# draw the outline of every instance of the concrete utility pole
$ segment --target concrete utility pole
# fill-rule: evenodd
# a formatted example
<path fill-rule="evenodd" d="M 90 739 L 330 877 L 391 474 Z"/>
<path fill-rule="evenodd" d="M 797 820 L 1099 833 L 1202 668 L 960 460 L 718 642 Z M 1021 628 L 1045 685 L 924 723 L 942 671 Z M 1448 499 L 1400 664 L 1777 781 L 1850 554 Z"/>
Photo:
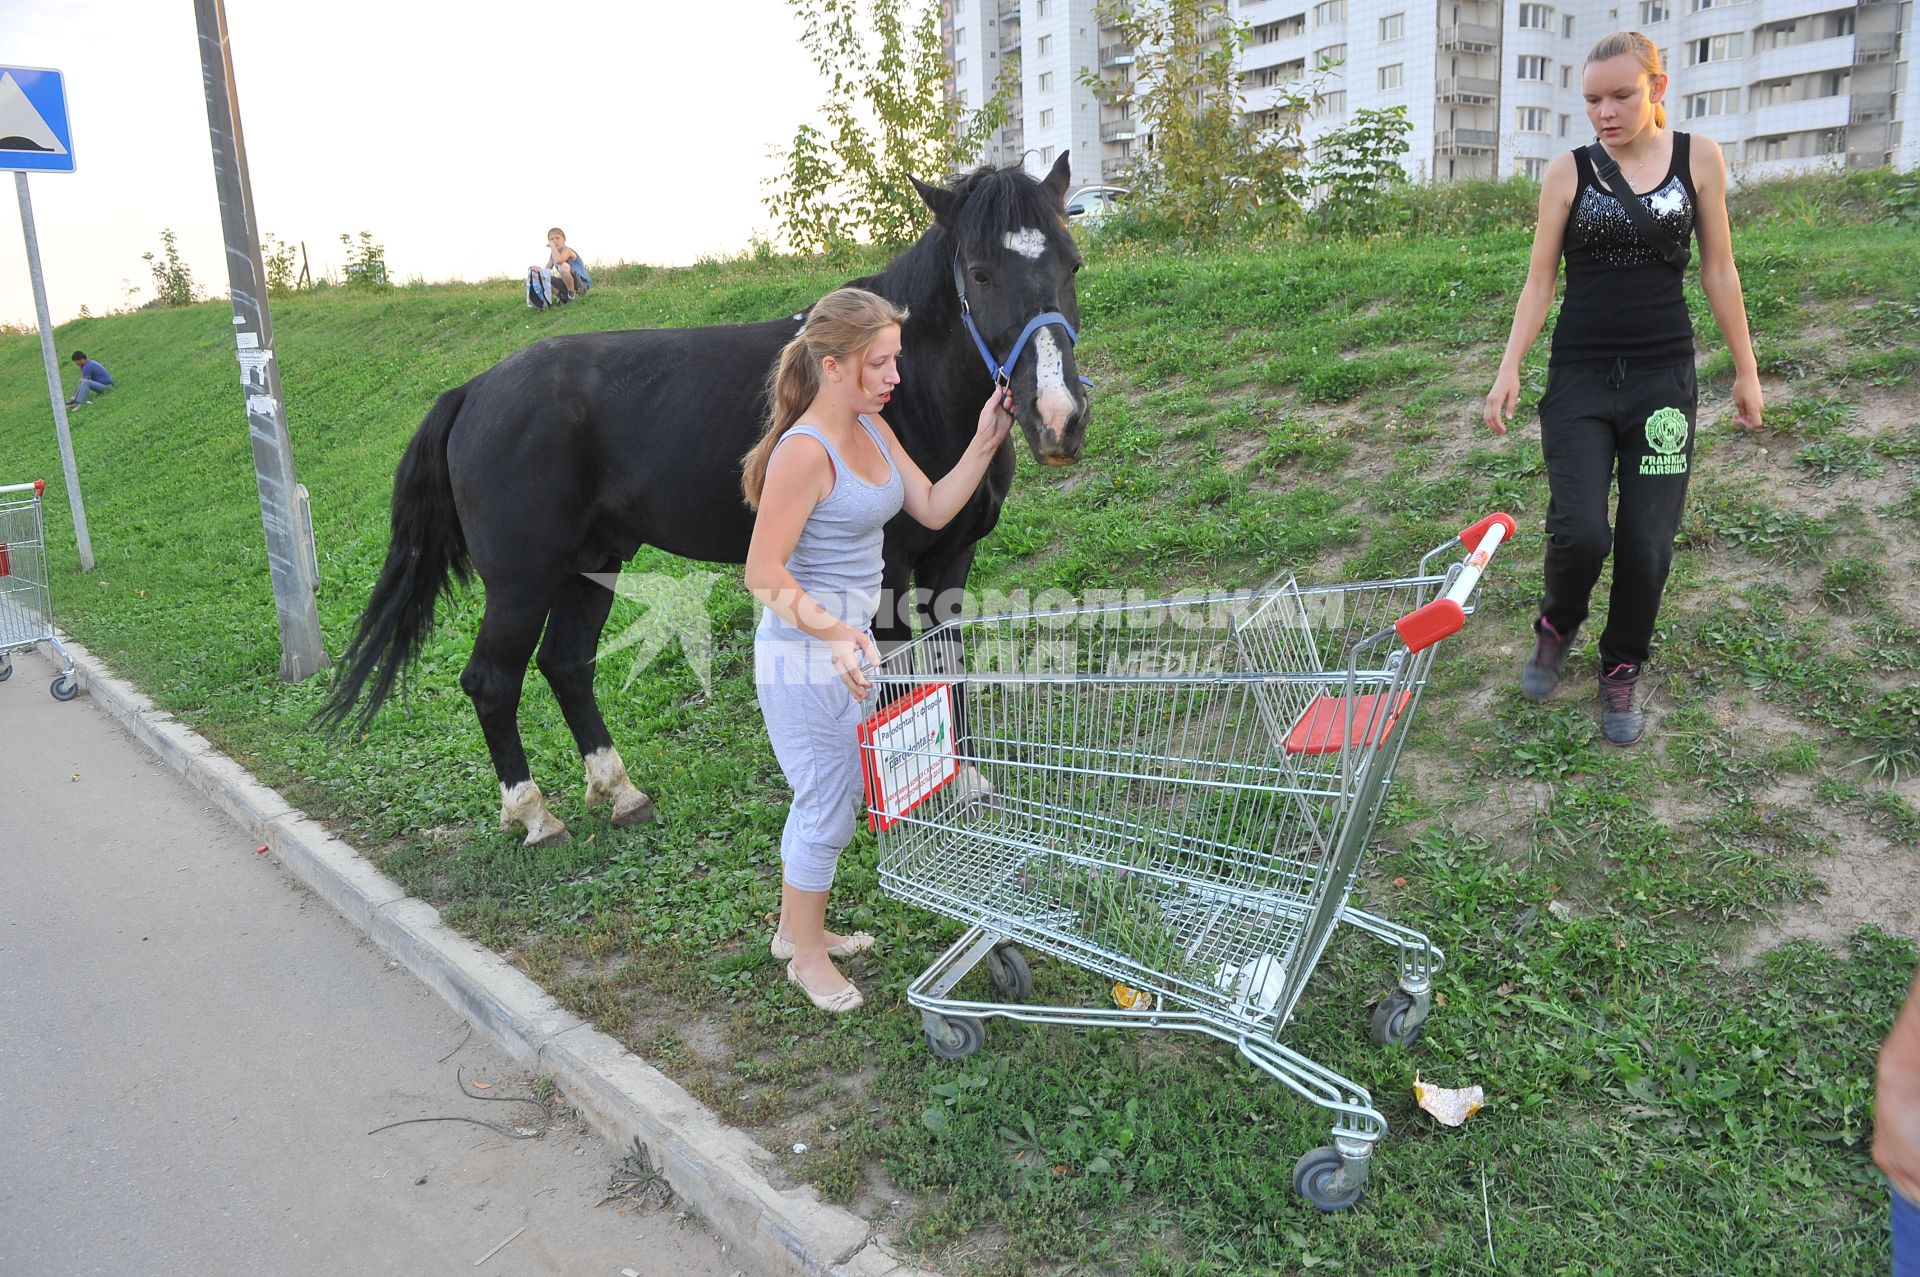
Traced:
<path fill-rule="evenodd" d="M 302 680 L 328 665 L 315 604 L 316 572 L 311 556 L 311 529 L 294 469 L 266 295 L 264 264 L 259 247 L 238 109 L 227 24 L 222 0 L 194 0 L 217 188 L 223 224 L 236 341 L 282 648 L 279 677 L 288 683 Z"/>
<path fill-rule="evenodd" d="M 26 171 L 16 171 L 15 176 L 45 370 L 49 387 L 81 571 L 92 571 L 94 561 L 65 404 L 28 186 Z"/>

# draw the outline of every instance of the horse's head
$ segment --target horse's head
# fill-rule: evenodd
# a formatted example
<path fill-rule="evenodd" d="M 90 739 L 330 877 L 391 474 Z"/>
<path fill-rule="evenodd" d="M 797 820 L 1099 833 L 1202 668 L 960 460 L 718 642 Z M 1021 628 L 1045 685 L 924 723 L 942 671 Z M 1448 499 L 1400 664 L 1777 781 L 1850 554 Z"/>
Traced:
<path fill-rule="evenodd" d="M 983 168 L 957 182 L 951 190 L 914 183 L 936 218 L 935 237 L 952 252 L 954 285 L 986 366 L 1011 384 L 1017 416 L 1035 460 L 1048 465 L 1068 465 L 1080 459 L 1091 408 L 1077 372 L 1072 343 L 1080 322 L 1074 278 L 1082 260 L 1066 224 L 1064 208 L 1069 179 L 1069 158 L 1063 152 L 1045 179 L 1037 182 L 1020 170 Z"/>

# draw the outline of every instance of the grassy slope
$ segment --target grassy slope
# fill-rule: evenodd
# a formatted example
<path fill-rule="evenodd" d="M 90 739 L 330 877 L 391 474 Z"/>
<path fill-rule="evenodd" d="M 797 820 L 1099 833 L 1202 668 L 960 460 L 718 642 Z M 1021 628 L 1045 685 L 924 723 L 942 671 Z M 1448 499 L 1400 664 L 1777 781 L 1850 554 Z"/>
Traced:
<path fill-rule="evenodd" d="M 457 678 L 479 610 L 471 595 L 445 609 L 408 703 L 345 743 L 306 731 L 320 686 L 283 687 L 228 325 L 220 306 L 79 321 L 58 335 L 105 358 L 123 388 L 75 418 L 99 569 L 58 578 L 58 619 L 118 667 L 482 938 L 778 1150 L 789 1172 L 856 1206 L 949 1266 L 1019 1272 L 1075 1260 L 1146 1272 L 1292 1272 L 1336 1262 L 1361 1272 L 1869 1272 L 1883 1269 L 1884 1201 L 1865 1154 L 1872 1050 L 1904 987 L 1913 948 L 1870 929 L 1836 949 L 1793 939 L 1748 965 L 1727 957 L 1797 931 L 1832 936 L 1867 918 L 1910 929 L 1913 916 L 1819 895 L 1831 858 L 1874 870 L 1920 835 L 1914 782 L 1920 606 L 1916 599 L 1916 234 L 1880 222 L 1884 180 L 1796 184 L 1759 197 L 1738 245 L 1773 408 L 1768 434 L 1738 438 L 1723 423 L 1727 365 L 1704 314 L 1701 457 L 1659 649 L 1657 738 L 1633 752 L 1599 747 L 1583 674 L 1548 708 L 1526 706 L 1510 687 L 1537 581 L 1544 488 L 1535 431 L 1498 444 L 1474 425 L 1525 253 L 1522 230 L 1197 253 L 1095 246 L 1082 282 L 1084 364 L 1101 385 L 1088 462 L 1065 474 L 1023 466 L 1017 495 L 979 561 L 976 584 L 1010 590 L 1240 586 L 1287 567 L 1324 580 L 1393 570 L 1492 504 L 1517 514 L 1523 534 L 1490 579 L 1486 609 L 1442 664 L 1362 891 L 1389 914 L 1430 930 L 1453 957 L 1427 1037 L 1409 1053 L 1365 1042 L 1365 1003 L 1390 983 L 1381 954 L 1355 943 L 1333 949 L 1288 1042 L 1369 1085 L 1394 1126 L 1361 1209 L 1320 1220 L 1289 1192 L 1293 1157 L 1325 1137 L 1322 1117 L 1215 1045 L 991 1024 L 987 1051 L 960 1065 L 932 1061 L 897 993 L 953 930 L 879 896 L 865 833 L 842 865 L 840 919 L 884 935 L 885 955 L 855 970 L 876 1006 L 842 1024 L 797 1008 L 763 949 L 785 793 L 756 718 L 749 679 L 751 608 L 730 571 L 708 603 L 717 628 L 712 697 L 672 658 L 623 689 L 630 664 L 610 659 L 599 676 L 611 728 L 664 821 L 628 832 L 578 812 L 578 766 L 553 701 L 535 679 L 521 713 L 536 773 L 577 833 L 570 846 L 532 854 L 492 832 L 492 777 Z M 338 648 L 383 554 L 391 467 L 434 394 L 550 331 L 754 319 L 791 310 L 856 270 L 778 261 L 613 275 L 584 305 L 536 317 L 504 285 L 309 295 L 275 307 L 301 478 L 313 490 L 327 634 Z M 58 478 L 34 340 L 0 337 L 0 474 Z M 1487 1085 L 1490 1108 L 1458 1133 L 1435 1129 L 1409 1102 L 1415 1068 L 1436 1083 Z M 1038 998 L 1099 999 L 1099 981 L 1040 961 Z M 57 543 L 66 517 L 57 484 L 48 507 Z M 1545 343 L 1523 384 L 1541 389 Z M 641 569 L 687 570 L 643 551 Z"/>

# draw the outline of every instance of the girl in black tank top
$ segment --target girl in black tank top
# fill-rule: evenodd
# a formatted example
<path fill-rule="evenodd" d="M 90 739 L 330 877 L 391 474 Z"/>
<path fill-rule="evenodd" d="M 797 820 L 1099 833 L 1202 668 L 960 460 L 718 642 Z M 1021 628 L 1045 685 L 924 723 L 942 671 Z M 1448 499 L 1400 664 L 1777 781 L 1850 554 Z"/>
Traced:
<path fill-rule="evenodd" d="M 1586 147 L 1555 158 L 1545 176 L 1529 268 L 1504 356 L 1482 414 L 1489 428 L 1504 435 L 1519 397 L 1519 368 L 1552 306 L 1560 258 L 1566 260 L 1567 290 L 1552 340 L 1547 389 L 1539 404 L 1550 489 L 1544 587 L 1533 652 L 1522 672 L 1522 692 L 1535 701 L 1552 696 L 1608 553 L 1615 564 L 1606 627 L 1599 640 L 1599 687 L 1604 735 L 1615 744 L 1632 744 L 1644 730 L 1644 709 L 1636 695 L 1670 565 L 1691 466 L 1697 403 L 1692 325 L 1684 294 L 1684 272 L 1647 241 L 1642 222 L 1681 245 L 1697 238 L 1702 285 L 1736 368 L 1733 403 L 1738 426 L 1759 429 L 1763 404 L 1728 227 L 1725 165 L 1717 142 L 1665 130 L 1666 77 L 1654 42 L 1638 32 L 1619 32 L 1596 44 L 1583 71 L 1583 92 L 1598 141 L 1619 171 L 1603 182 Z M 1608 496 L 1616 477 L 1620 492 L 1615 526 L 1608 525 Z M 1615 191 L 1641 206 L 1632 211 Z"/>

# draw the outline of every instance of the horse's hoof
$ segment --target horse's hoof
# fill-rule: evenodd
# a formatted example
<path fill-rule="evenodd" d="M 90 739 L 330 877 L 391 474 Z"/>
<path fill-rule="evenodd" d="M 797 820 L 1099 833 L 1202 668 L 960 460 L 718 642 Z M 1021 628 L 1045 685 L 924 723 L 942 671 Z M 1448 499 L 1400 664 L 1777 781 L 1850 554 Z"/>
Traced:
<path fill-rule="evenodd" d="M 653 822 L 657 817 L 657 809 L 650 797 L 641 794 L 638 801 L 623 808 L 616 807 L 611 822 L 617 827 L 629 827 Z"/>
<path fill-rule="evenodd" d="M 530 849 L 540 849 L 564 844 L 570 841 L 570 833 L 564 826 L 557 823 L 537 837 L 530 831 L 523 845 Z"/>

